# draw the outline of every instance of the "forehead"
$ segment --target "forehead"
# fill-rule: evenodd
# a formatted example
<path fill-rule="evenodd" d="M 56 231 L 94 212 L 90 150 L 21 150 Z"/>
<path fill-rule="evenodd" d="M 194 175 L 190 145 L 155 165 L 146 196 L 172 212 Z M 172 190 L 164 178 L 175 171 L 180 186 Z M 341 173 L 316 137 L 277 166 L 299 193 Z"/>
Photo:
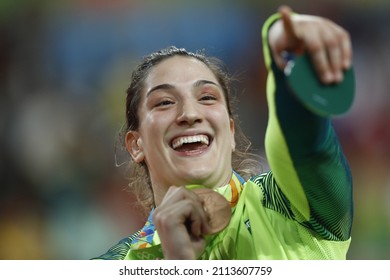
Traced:
<path fill-rule="evenodd" d="M 145 87 L 154 86 L 157 84 L 169 83 L 170 84 L 181 84 L 191 82 L 198 80 L 209 80 L 218 83 L 217 79 L 211 70 L 201 61 L 197 59 L 192 57 L 178 56 L 174 56 L 164 60 L 152 68 L 145 80 Z"/>

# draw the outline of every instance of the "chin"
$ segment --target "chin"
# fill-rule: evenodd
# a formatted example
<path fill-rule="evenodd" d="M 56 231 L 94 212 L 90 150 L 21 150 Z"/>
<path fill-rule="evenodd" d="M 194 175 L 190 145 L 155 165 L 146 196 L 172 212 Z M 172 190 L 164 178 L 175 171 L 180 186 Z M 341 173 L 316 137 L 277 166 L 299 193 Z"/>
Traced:
<path fill-rule="evenodd" d="M 184 176 L 185 180 L 185 184 L 193 184 L 208 185 L 213 183 L 216 179 L 211 178 L 217 173 L 211 171 L 213 169 L 206 167 L 203 168 L 194 170 L 195 169 L 190 170 L 186 170 L 182 173 Z M 216 187 L 214 186 L 207 186 L 210 187 Z"/>
<path fill-rule="evenodd" d="M 188 180 L 192 181 L 193 180 L 201 180 L 206 178 L 210 176 L 211 173 L 209 169 L 205 168 L 194 169 L 193 167 L 191 168 L 187 168 L 184 166 L 180 166 L 180 167 L 176 169 L 174 173 L 176 173 L 179 177 L 184 178 L 182 179 L 186 181 Z"/>

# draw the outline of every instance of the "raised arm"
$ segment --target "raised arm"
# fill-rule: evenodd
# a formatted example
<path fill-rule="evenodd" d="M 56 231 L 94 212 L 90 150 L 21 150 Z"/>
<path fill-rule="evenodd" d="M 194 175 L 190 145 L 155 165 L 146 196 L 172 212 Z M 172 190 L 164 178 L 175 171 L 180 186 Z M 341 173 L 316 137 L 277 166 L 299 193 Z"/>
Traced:
<path fill-rule="evenodd" d="M 296 54 L 309 53 L 318 76 L 323 83 L 337 83 L 343 79 L 343 70 L 351 66 L 352 51 L 349 35 L 343 28 L 328 20 L 320 17 L 294 14 L 288 7 L 282 7 L 277 15 L 268 20 L 263 29 L 264 53 L 269 75 L 267 85 L 267 97 L 269 108 L 269 120 L 265 141 L 267 157 L 276 182 L 291 203 L 291 207 L 298 221 L 309 227 L 325 238 L 331 240 L 347 240 L 350 236 L 352 217 L 352 183 L 350 170 L 329 118 L 320 117 L 312 113 L 299 103 L 287 85 L 283 70 L 286 63 L 283 56 L 283 52 L 288 52 Z"/>

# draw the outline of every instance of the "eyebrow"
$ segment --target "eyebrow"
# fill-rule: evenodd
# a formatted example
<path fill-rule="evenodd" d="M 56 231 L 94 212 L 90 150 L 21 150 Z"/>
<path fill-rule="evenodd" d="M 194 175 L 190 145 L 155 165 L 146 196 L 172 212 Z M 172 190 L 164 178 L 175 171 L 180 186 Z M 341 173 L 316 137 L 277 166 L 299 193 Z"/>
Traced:
<path fill-rule="evenodd" d="M 167 83 L 165 83 L 153 87 L 146 93 L 146 97 L 147 97 L 152 93 L 155 91 L 162 89 L 163 90 L 170 90 L 175 88 L 175 86 L 171 84 Z M 212 81 L 206 80 L 197 80 L 193 85 L 194 88 L 200 87 L 204 85 L 210 84 L 215 86 L 219 88 L 221 88 L 221 86 L 216 83 Z"/>
<path fill-rule="evenodd" d="M 206 80 L 199 80 L 194 83 L 194 87 L 199 87 L 207 84 L 211 84 L 217 87 L 221 87 L 218 84 L 212 81 Z"/>

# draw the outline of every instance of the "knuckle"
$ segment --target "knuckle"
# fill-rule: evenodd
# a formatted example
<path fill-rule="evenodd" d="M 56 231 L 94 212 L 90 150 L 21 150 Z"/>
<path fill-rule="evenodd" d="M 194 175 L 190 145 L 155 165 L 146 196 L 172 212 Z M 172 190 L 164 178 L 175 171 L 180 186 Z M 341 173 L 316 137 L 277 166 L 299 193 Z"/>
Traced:
<path fill-rule="evenodd" d="M 327 36 L 329 37 L 325 37 L 324 41 L 326 46 L 331 49 L 336 48 L 339 46 L 340 39 L 336 36 Z"/>
<path fill-rule="evenodd" d="M 318 40 L 314 40 L 309 42 L 308 42 L 307 46 L 306 46 L 309 51 L 313 53 L 316 53 L 322 50 L 323 48 L 323 43 Z"/>
<path fill-rule="evenodd" d="M 156 208 L 155 212 L 154 212 L 152 217 L 154 224 L 158 225 L 159 223 L 160 225 L 162 218 L 163 220 L 163 215 L 161 215 L 161 212 L 157 209 Z"/>

